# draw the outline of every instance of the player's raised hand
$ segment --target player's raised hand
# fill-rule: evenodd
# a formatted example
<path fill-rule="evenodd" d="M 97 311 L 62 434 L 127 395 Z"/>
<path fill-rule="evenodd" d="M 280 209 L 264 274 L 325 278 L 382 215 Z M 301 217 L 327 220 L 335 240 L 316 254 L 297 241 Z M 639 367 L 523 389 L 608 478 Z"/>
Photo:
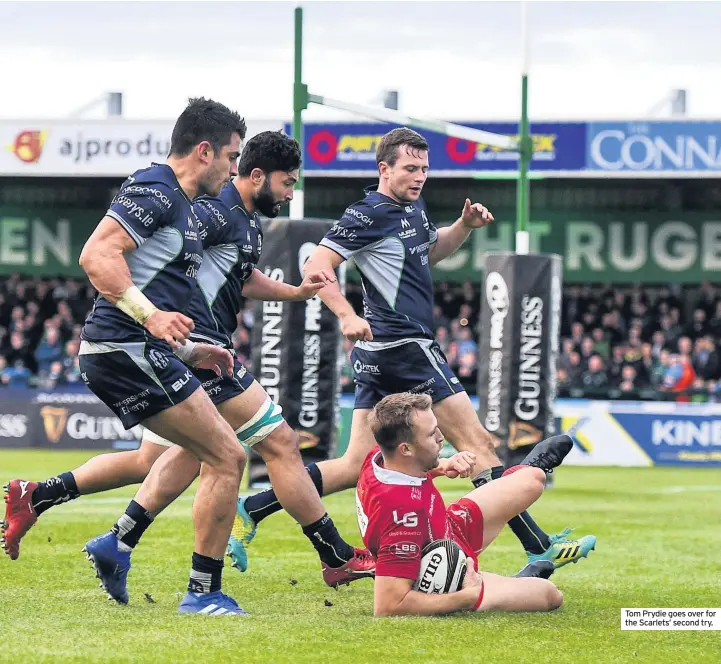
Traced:
<path fill-rule="evenodd" d="M 307 300 L 314 296 L 328 284 L 336 281 L 335 273 L 331 270 L 318 270 L 320 271 L 308 273 L 304 278 L 297 290 L 297 301 Z"/>
<path fill-rule="evenodd" d="M 466 199 L 461 216 L 462 223 L 468 228 L 474 229 L 483 227 L 494 221 L 494 217 L 486 207 L 479 203 L 471 203 L 470 199 Z"/>
<path fill-rule="evenodd" d="M 445 476 L 452 479 L 457 477 L 466 478 L 471 476 L 476 458 L 475 453 L 464 451 L 454 455 L 447 460 L 444 471 Z"/>
<path fill-rule="evenodd" d="M 186 362 L 195 368 L 208 369 L 212 370 L 218 376 L 227 375 L 232 377 L 234 366 L 234 362 L 232 354 L 226 349 L 218 345 L 202 343 L 196 343 L 191 354 Z"/>
<path fill-rule="evenodd" d="M 169 312 L 160 310 L 156 310 L 145 321 L 144 326 L 151 334 L 157 338 L 165 341 L 174 348 L 180 347 L 184 341 L 188 339 L 190 333 L 194 328 L 193 320 L 178 312 Z"/>
<path fill-rule="evenodd" d="M 369 323 L 365 319 L 354 314 L 343 317 L 340 321 L 342 334 L 349 340 L 354 342 L 359 340 L 366 341 L 371 341 L 373 337 Z"/>

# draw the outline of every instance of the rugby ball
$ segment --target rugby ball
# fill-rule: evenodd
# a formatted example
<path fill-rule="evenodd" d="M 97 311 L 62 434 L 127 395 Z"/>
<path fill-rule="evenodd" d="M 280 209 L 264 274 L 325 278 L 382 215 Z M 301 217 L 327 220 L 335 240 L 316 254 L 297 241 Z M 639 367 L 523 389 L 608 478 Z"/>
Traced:
<path fill-rule="evenodd" d="M 414 590 L 429 594 L 442 594 L 454 592 L 460 590 L 466 573 L 466 554 L 454 540 L 444 539 L 431 542 L 423 549 L 419 576 L 414 586 Z"/>

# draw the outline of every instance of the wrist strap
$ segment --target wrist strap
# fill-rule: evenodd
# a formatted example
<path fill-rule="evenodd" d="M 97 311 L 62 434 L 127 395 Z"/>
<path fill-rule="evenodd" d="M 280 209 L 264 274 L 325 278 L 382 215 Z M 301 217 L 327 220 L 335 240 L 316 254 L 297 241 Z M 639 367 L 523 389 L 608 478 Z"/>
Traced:
<path fill-rule="evenodd" d="M 193 353 L 197 344 L 189 339 L 185 341 L 185 345 L 181 346 L 173 351 L 176 356 L 184 362 L 189 364 L 189 360 Z"/>
<path fill-rule="evenodd" d="M 124 292 L 115 304 L 121 310 L 141 325 L 158 309 L 140 290 L 137 286 L 133 285 Z"/>

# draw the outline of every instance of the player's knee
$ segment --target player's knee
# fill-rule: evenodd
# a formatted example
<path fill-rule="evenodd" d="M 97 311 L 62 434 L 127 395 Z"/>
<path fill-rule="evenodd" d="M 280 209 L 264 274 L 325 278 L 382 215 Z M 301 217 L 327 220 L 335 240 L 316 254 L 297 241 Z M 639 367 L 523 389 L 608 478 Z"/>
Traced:
<path fill-rule="evenodd" d="M 137 451 L 136 462 L 138 474 L 144 478 L 149 472 L 155 462 L 168 448 L 159 448 L 159 446 L 142 446 Z"/>
<path fill-rule="evenodd" d="M 296 433 L 286 424 L 277 428 L 263 440 L 258 443 L 255 448 L 261 455 L 266 462 L 300 456 L 299 443 L 299 439 Z"/>
<path fill-rule="evenodd" d="M 235 436 L 226 435 L 219 439 L 213 454 L 204 460 L 205 463 L 214 468 L 218 471 L 226 474 L 237 475 L 242 474 L 246 464 L 247 456 L 243 446 L 239 444 Z"/>
<path fill-rule="evenodd" d="M 544 471 L 542 469 L 534 467 L 529 467 L 528 470 L 530 490 L 539 497 L 542 494 L 545 487 L 546 476 Z"/>
<path fill-rule="evenodd" d="M 247 460 L 247 455 L 245 450 L 242 445 L 238 445 L 237 441 L 233 441 L 232 449 L 233 451 L 233 457 L 235 465 L 240 471 L 241 475 L 245 467 Z"/>

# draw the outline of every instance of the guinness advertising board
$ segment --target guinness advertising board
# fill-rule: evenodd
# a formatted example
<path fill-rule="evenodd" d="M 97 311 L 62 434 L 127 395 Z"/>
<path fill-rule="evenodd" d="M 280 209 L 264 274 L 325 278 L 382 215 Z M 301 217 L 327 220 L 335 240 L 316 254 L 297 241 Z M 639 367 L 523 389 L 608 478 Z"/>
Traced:
<path fill-rule="evenodd" d="M 142 427 L 136 427 L 126 432 L 121 422 L 99 399 L 83 387 L 77 390 L 69 391 L 52 391 L 15 389 L 6 391 L 0 405 L 0 447 L 31 447 L 65 449 L 137 449 L 142 436 Z"/>
<path fill-rule="evenodd" d="M 555 433 L 554 407 L 556 395 L 556 370 L 559 346 L 562 287 L 562 260 L 556 255 L 519 255 L 509 252 L 487 253 L 481 301 L 478 386 L 479 416 L 486 429 L 502 440 L 501 453 L 506 464 L 513 464 L 527 455 L 535 444 Z"/>

